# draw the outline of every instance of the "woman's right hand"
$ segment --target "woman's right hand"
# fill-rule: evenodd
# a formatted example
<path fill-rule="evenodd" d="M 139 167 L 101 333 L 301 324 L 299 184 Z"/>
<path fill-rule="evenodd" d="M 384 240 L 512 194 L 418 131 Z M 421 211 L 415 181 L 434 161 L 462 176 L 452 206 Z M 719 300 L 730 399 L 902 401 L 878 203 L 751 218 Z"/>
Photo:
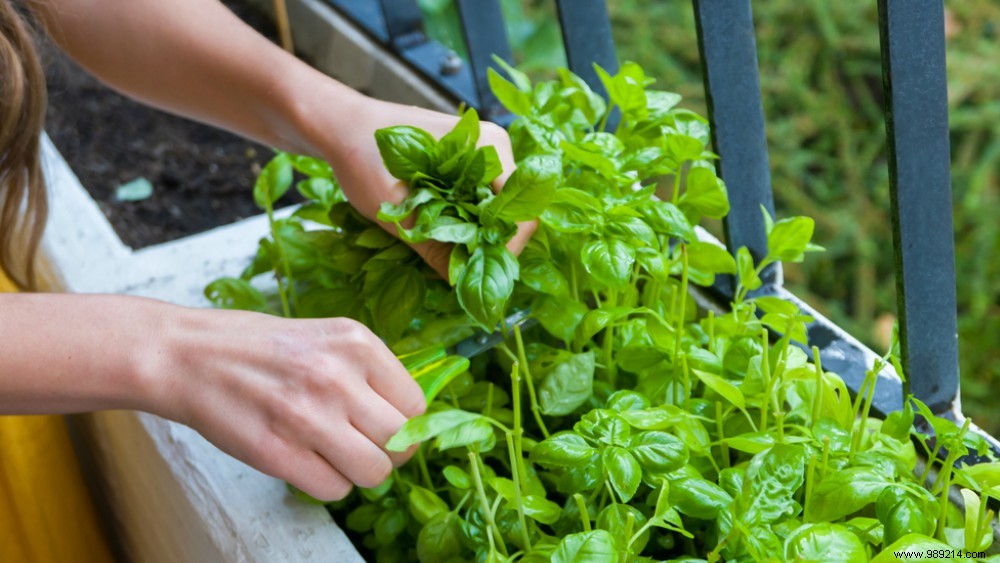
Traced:
<path fill-rule="evenodd" d="M 187 310 L 167 334 L 168 347 L 145 368 L 158 373 L 151 412 L 188 424 L 225 452 L 274 477 L 282 479 L 320 500 L 337 500 L 346 496 L 354 485 L 370 488 L 379 484 L 414 452 L 387 452 L 383 447 L 409 417 L 421 414 L 426 407 L 422 391 L 392 353 L 365 325 L 344 318 L 291 320 L 242 311 Z"/>

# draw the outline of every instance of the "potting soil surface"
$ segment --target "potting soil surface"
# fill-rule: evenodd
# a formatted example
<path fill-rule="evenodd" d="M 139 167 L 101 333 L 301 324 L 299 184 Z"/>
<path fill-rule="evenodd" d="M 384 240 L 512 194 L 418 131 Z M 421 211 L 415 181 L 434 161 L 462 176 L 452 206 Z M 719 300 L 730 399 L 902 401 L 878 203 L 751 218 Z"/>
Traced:
<path fill-rule="evenodd" d="M 49 102 L 46 131 L 80 180 L 96 201 L 123 241 L 132 248 L 140 248 L 200 232 L 260 213 L 252 200 L 252 188 L 256 175 L 272 154 L 271 149 L 231 134 L 144 106 L 109 89 L 79 67 L 48 40 L 40 38 L 39 44 L 48 82 Z M 225 4 L 256 29 L 273 40 L 277 33 L 267 15 L 239 0 L 225 0 Z M 119 186 L 138 179 L 147 179 L 154 189 L 149 197 L 136 201 L 120 201 L 116 195 Z M 281 204 L 298 200 L 293 189 Z"/>

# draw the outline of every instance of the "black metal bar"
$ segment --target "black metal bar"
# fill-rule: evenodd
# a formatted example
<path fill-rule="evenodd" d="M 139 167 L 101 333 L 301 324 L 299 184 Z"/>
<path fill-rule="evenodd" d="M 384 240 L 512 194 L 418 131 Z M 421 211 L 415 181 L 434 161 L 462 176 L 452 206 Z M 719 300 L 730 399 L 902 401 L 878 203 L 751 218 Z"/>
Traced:
<path fill-rule="evenodd" d="M 495 54 L 509 63 L 514 63 L 505 28 L 503 16 L 499 0 L 456 0 L 460 20 L 478 101 L 477 107 L 483 119 L 494 119 L 509 112 L 499 102 L 490 88 L 488 80 L 488 69 L 493 66 L 496 71 L 500 70 L 492 59 Z"/>
<path fill-rule="evenodd" d="M 949 412 L 959 395 L 956 288 L 951 190 L 943 0 L 878 0 L 886 107 L 886 120 L 901 352 L 910 391 L 937 413 Z"/>
<path fill-rule="evenodd" d="M 381 4 L 378 0 L 326 0 L 380 42 L 385 43 L 389 42 L 389 37 Z"/>
<path fill-rule="evenodd" d="M 582 78 L 594 91 L 603 94 L 607 99 L 607 94 L 593 66 L 595 63 L 612 75 L 618 72 L 618 64 L 609 16 L 605 0 L 556 0 L 556 6 L 562 32 L 569 70 Z"/>
<path fill-rule="evenodd" d="M 438 42 L 425 37 L 420 33 L 412 33 L 395 43 L 390 43 L 383 7 L 380 0 L 325 0 L 376 40 L 396 52 L 402 60 L 421 73 L 432 83 L 445 91 L 456 99 L 473 107 L 478 107 L 478 97 L 469 66 L 455 56 L 451 50 Z"/>
<path fill-rule="evenodd" d="M 423 32 L 422 14 L 416 0 L 379 0 L 387 33 L 390 41 L 397 47 L 402 48 L 426 41 L 426 37 Z"/>
<path fill-rule="evenodd" d="M 761 211 L 761 205 L 773 216 L 774 210 L 758 70 L 755 39 L 750 0 L 693 0 L 709 117 L 712 126 L 714 146 L 721 159 L 718 164 L 720 175 L 727 184 L 731 209 L 723 224 L 728 248 L 734 253 L 740 246 L 746 246 L 757 262 L 767 254 L 766 228 Z M 780 263 L 766 268 L 761 277 L 765 284 L 781 284 Z M 724 283 L 733 284 L 731 276 Z"/>

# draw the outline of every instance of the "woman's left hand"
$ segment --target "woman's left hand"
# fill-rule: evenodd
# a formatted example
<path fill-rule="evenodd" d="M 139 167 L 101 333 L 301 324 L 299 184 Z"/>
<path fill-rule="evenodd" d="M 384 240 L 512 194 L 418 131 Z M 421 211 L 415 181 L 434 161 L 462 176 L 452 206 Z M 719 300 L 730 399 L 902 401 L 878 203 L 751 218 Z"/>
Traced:
<path fill-rule="evenodd" d="M 410 190 L 405 183 L 393 177 L 385 168 L 374 135 L 376 130 L 397 125 L 408 125 L 421 128 L 439 138 L 451 130 L 458 121 L 458 117 L 421 108 L 376 100 L 359 95 L 351 102 L 355 108 L 350 128 L 323 131 L 313 143 L 319 153 L 329 161 L 349 201 L 362 215 L 376 222 L 395 236 L 397 232 L 396 225 L 377 220 L 376 216 L 383 201 L 398 204 L 404 200 Z M 483 121 L 478 146 L 495 146 L 504 172 L 492 184 L 494 191 L 499 191 L 515 169 L 514 157 L 507 131 L 494 123 Z M 412 245 L 415 251 L 446 280 L 447 276 L 451 245 L 432 241 Z M 525 247 L 538 225 L 535 221 L 519 223 L 518 231 L 507 246 L 516 255 Z"/>

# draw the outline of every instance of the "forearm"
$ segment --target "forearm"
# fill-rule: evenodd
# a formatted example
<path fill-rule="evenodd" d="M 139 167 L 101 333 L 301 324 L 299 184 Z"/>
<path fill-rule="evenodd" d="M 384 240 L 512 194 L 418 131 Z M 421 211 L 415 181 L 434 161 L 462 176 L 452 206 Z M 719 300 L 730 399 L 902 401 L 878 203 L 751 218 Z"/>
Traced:
<path fill-rule="evenodd" d="M 52 37 L 82 65 L 112 87 L 140 101 L 165 110 L 217 126 L 284 150 L 309 154 L 317 152 L 305 130 L 311 127 L 310 119 L 321 119 L 325 126 L 335 127 L 348 120 L 367 99 L 315 70 L 279 48 L 239 20 L 219 2 L 202 0 L 129 0 L 52 0 L 37 3 L 37 10 Z"/>
<path fill-rule="evenodd" d="M 119 408 L 151 410 L 156 398 L 167 392 L 163 381 L 151 376 L 156 371 L 149 368 L 163 356 L 171 331 L 170 311 L 182 309 L 149 300 L 122 296 L 30 294 L 0 294 L 0 414 L 66 413 Z"/>

